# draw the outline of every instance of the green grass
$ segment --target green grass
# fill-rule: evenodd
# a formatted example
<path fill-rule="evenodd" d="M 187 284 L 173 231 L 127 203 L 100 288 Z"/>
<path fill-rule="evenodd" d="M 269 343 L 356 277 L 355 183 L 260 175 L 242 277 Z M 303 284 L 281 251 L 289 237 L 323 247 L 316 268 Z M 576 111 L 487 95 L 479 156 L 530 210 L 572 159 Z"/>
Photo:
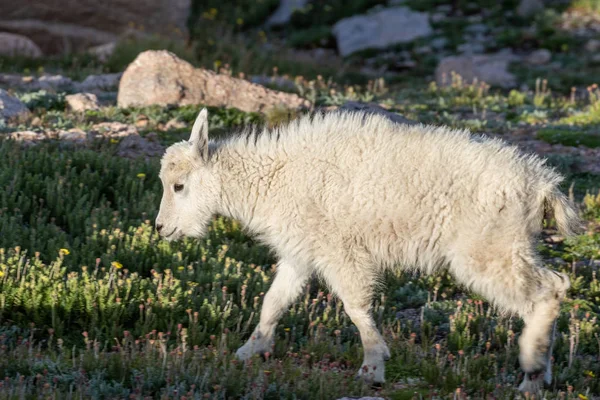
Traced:
<path fill-rule="evenodd" d="M 595 148 L 600 147 L 600 134 L 596 132 L 583 132 L 571 129 L 559 128 L 545 128 L 537 131 L 537 137 L 551 144 L 561 144 L 567 146 L 578 146 L 580 145 L 591 148 Z"/>
<path fill-rule="evenodd" d="M 256 358 L 247 363 L 235 362 L 232 354 L 254 328 L 277 261 L 270 252 L 247 236 L 237 222 L 216 217 L 205 239 L 168 243 L 160 239 L 151 226 L 160 202 L 161 188 L 157 177 L 159 160 L 133 161 L 114 157 L 111 143 L 74 151 L 50 143 L 27 149 L 6 141 L 0 143 L 0 155 L 6 168 L 0 174 L 0 219 L 0 350 L 0 377 L 6 376 L 0 394 L 8 398 L 17 388 L 31 398 L 44 395 L 121 398 L 128 397 L 177 398 L 175 393 L 204 398 L 336 398 L 351 395 L 377 395 L 409 399 L 416 392 L 430 398 L 449 398 L 459 389 L 470 396 L 516 397 L 515 385 L 520 379 L 517 342 L 522 322 L 496 315 L 482 299 L 463 290 L 448 274 L 387 276 L 387 285 L 373 302 L 376 318 L 393 354 L 387 365 L 388 384 L 377 392 L 353 378 L 362 356 L 358 332 L 343 311 L 343 306 L 316 279 L 278 325 L 275 352 L 266 360 Z M 561 314 L 555 354 L 556 381 L 547 398 L 558 398 L 571 384 L 575 393 L 599 392 L 600 388 L 590 374 L 600 375 L 597 360 L 599 326 L 594 318 L 600 314 L 600 288 L 590 261 L 598 256 L 600 236 L 592 232 L 558 245 L 543 245 L 543 252 L 554 268 L 570 274 L 574 284 Z M 448 89 L 433 88 L 413 98 L 435 106 L 444 97 L 446 112 L 483 105 L 503 111 L 535 103 L 534 96 L 497 95 L 475 86 L 455 86 Z M 199 109 L 198 105 L 179 108 L 104 109 L 71 121 L 75 125 L 111 120 L 132 123 L 142 114 L 149 119 L 150 130 L 173 117 L 190 124 Z M 278 113 L 266 117 L 211 107 L 213 134 L 254 122 L 286 120 L 291 115 Z M 586 196 L 584 214 L 591 222 L 599 220 L 600 204 L 595 196 Z M 166 144 L 182 138 L 184 130 L 161 133 Z M 43 102 L 34 107 L 35 113 L 63 115 L 59 110 L 47 111 Z M 553 160 L 568 172 L 573 161 Z M 397 319 L 397 312 L 418 316 Z M 574 354 L 569 349 L 575 339 L 579 342 Z M 569 335 L 574 326 L 580 326 L 576 336 Z M 572 183 L 582 178 L 571 175 Z"/>

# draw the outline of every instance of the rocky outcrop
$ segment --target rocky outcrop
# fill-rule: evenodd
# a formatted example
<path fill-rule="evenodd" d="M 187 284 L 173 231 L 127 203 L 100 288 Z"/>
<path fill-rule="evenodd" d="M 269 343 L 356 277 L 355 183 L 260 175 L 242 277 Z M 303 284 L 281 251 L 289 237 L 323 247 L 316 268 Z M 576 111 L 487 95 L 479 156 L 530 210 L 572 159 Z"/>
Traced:
<path fill-rule="evenodd" d="M 154 105 L 179 105 L 200 104 L 221 107 L 233 107 L 248 112 L 262 112 L 278 107 L 293 109 L 308 107 L 310 103 L 297 95 L 268 89 L 260 85 L 226 75 L 218 74 L 208 70 L 195 68 L 190 64 L 167 51 L 147 51 L 140 54 L 127 68 L 120 81 L 118 96 L 118 106 L 122 107 Z"/>

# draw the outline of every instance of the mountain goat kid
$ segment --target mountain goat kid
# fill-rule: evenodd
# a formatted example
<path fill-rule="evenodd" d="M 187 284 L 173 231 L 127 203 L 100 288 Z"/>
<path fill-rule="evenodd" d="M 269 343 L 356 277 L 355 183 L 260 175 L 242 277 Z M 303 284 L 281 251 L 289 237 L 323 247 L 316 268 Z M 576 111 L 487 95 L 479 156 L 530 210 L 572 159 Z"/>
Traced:
<path fill-rule="evenodd" d="M 217 214 L 236 219 L 277 253 L 277 274 L 265 297 L 259 322 L 250 340 L 235 353 L 242 360 L 271 350 L 277 321 L 300 294 L 312 274 L 317 273 L 344 303 L 344 309 L 360 332 L 365 358 L 358 374 L 371 381 L 384 382 L 384 363 L 391 355 L 369 311 L 375 286 L 385 269 L 405 268 L 430 273 L 446 267 L 459 282 L 490 300 L 500 309 L 523 317 L 526 326 L 520 337 L 520 363 L 526 374 L 520 390 L 534 392 L 541 387 L 544 369 L 547 381 L 551 379 L 549 361 L 552 326 L 570 283 L 566 275 L 543 267 L 535 249 L 545 210 L 553 210 L 559 230 L 568 236 L 580 227 L 577 213 L 557 187 L 562 178 L 536 156 L 520 154 L 517 149 L 498 140 L 471 137 L 468 132 L 420 125 L 414 126 L 394 123 L 382 116 L 359 113 L 335 113 L 303 117 L 284 127 L 258 132 L 252 131 L 234 138 L 208 143 L 208 116 L 205 108 L 196 119 L 189 140 L 169 146 L 162 160 L 160 175 L 164 190 L 155 227 L 166 240 L 204 236 L 213 215 Z"/>

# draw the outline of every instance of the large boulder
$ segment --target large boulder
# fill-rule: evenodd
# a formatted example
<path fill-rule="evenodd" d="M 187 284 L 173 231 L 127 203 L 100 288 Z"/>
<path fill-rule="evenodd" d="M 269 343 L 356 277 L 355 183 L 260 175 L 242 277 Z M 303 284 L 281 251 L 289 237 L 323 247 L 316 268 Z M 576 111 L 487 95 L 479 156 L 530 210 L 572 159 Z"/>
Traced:
<path fill-rule="evenodd" d="M 197 69 L 187 62 L 167 51 L 144 51 L 127 67 L 120 81 L 117 103 L 120 107 L 156 105 L 180 105 L 199 104 L 222 107 L 233 107 L 248 112 L 261 112 L 278 107 L 293 109 L 307 107 L 311 104 L 306 100 L 296 95 L 268 89 L 262 86 L 244 80 L 202 69 Z"/>
<path fill-rule="evenodd" d="M 32 58 L 39 58 L 42 54 L 41 49 L 32 41 L 28 38 L 20 35 L 4 32 L 0 32 L 0 56 L 16 56 Z"/>
<path fill-rule="evenodd" d="M 461 76 L 464 81 L 469 84 L 476 80 L 485 82 L 491 85 L 507 88 L 516 86 L 517 82 L 515 76 L 507 70 L 510 63 L 519 59 L 519 58 L 510 52 L 503 51 L 493 54 L 452 56 L 443 58 L 438 65 L 435 72 L 436 78 L 436 82 L 441 86 L 451 84 L 451 76 L 453 72 Z"/>
<path fill-rule="evenodd" d="M 355 16 L 338 21 L 332 29 L 337 41 L 338 51 L 343 57 L 358 51 L 372 48 L 381 49 L 397 44 L 410 42 L 418 38 L 434 34 L 429 22 L 429 17 L 427 13 L 417 12 L 405 7 L 385 8 L 377 12 L 364 15 Z"/>
<path fill-rule="evenodd" d="M 0 121 L 2 120 L 14 118 L 19 117 L 28 116 L 30 113 L 29 109 L 21 101 L 4 90 L 0 88 Z"/>
<path fill-rule="evenodd" d="M 192 0 L 147 0 L 139 1 L 117 0 L 80 0 L 76 1 L 54 0 L 29 0 L 11 1 L 0 1 L 0 30 L 19 34 L 29 37 L 47 54 L 63 53 L 83 50 L 89 47 L 115 41 L 121 35 L 132 29 L 177 37 L 187 36 L 186 26 Z"/>

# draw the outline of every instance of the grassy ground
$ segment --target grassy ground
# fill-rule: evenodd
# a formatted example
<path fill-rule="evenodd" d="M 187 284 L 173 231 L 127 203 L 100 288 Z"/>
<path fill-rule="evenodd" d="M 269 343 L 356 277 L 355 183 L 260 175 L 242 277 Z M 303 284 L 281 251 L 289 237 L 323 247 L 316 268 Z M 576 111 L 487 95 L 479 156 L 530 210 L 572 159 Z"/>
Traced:
<path fill-rule="evenodd" d="M 170 243 L 160 240 L 153 227 L 161 196 L 157 159 L 129 160 L 115 156 L 116 142 L 98 143 L 83 149 L 49 141 L 29 148 L 7 140 L 0 141 L 0 377 L 0 399 L 69 398 L 130 399 L 333 399 L 345 396 L 378 396 L 394 399 L 508 399 L 522 396 L 514 389 L 521 379 L 517 343 L 523 324 L 519 319 L 498 315 L 486 301 L 458 286 L 445 271 L 433 276 L 389 274 L 386 286 L 373 301 L 374 314 L 393 354 L 386 366 L 387 383 L 378 390 L 353 379 L 363 357 L 358 333 L 339 302 L 315 279 L 279 325 L 274 353 L 241 364 L 232 355 L 254 329 L 274 271 L 274 255 L 247 236 L 237 222 L 216 217 L 206 239 Z M 546 266 L 570 274 L 572 285 L 560 315 L 554 353 L 554 380 L 544 395 L 549 399 L 591 399 L 600 397 L 600 281 L 600 174 L 593 167 L 599 160 L 585 156 L 600 145 L 600 93 L 593 83 L 595 67 L 585 56 L 575 59 L 582 45 L 541 19 L 535 19 L 536 35 L 528 36 L 527 24 L 504 13 L 515 1 L 497 7 L 489 1 L 457 2 L 460 13 L 439 27 L 450 40 L 447 51 L 461 44 L 453 29 L 486 6 L 492 11 L 486 23 L 499 28 L 499 38 L 519 51 L 535 45 L 554 49 L 558 60 L 575 69 L 516 69 L 531 90 L 498 91 L 483 84 L 466 85 L 457 76 L 447 89 L 429 83 L 431 68 L 404 74 L 389 83 L 368 79 L 360 70 L 361 56 L 326 65 L 308 57 L 297 61 L 294 47 L 332 46 L 328 32 L 333 22 L 382 2 L 366 0 L 336 1 L 299 12 L 288 27 L 266 32 L 258 26 L 277 2 L 261 0 L 255 8 L 242 1 L 230 6 L 211 0 L 208 8 L 196 3 L 191 25 L 194 40 L 187 46 L 159 41 L 124 41 L 106 64 L 84 56 L 36 60 L 2 60 L 2 71 L 35 74 L 51 71 L 81 79 L 93 72 L 119 71 L 145 48 L 169 48 L 195 64 L 236 74 L 288 74 L 296 79 L 296 91 L 318 106 L 340 105 L 349 100 L 374 101 L 411 119 L 498 136 L 541 154 L 567 177 L 563 188 L 571 191 L 588 225 L 587 233 L 566 240 L 556 235 L 550 220 L 538 244 Z M 64 93 L 41 92 L 24 93 L 11 89 L 34 112 L 30 118 L 0 124 L 0 135 L 19 130 L 87 129 L 97 122 L 114 121 L 137 125 L 143 136 L 155 131 L 165 146 L 188 136 L 188 128 L 164 128 L 174 118 L 190 126 L 201 106 L 120 109 L 112 105 L 80 115 L 65 110 Z M 211 136 L 225 135 L 249 123 L 275 125 L 297 116 L 284 110 L 264 115 L 210 107 Z M 408 1 L 409 6 L 427 11 L 451 1 L 433 0 L 425 2 Z M 596 1 L 577 1 L 577 7 L 595 11 Z M 319 21 L 315 29 L 306 21 Z"/>

